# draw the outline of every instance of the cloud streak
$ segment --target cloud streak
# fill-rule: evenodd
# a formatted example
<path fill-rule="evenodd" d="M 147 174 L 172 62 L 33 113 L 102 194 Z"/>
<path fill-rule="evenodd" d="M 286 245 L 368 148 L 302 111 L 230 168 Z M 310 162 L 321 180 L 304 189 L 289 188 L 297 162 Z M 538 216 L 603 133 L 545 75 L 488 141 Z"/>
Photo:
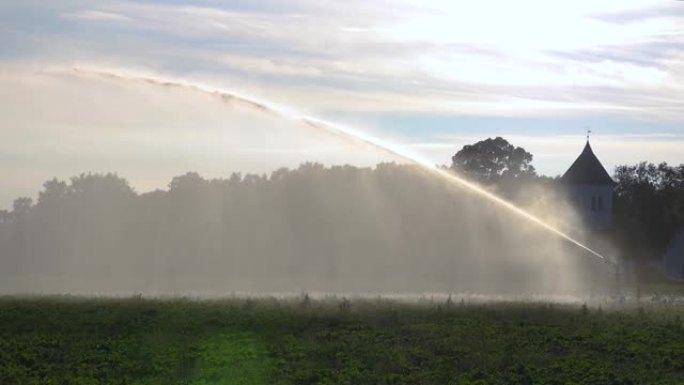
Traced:
<path fill-rule="evenodd" d="M 300 0 L 286 3 L 266 2 L 249 5 L 231 2 L 206 5 L 183 3 L 142 2 L 57 3 L 47 15 L 49 36 L 44 44 L 34 44 L 37 56 L 59 62 L 76 59 L 130 67 L 140 66 L 173 74 L 209 76 L 252 90 L 262 90 L 306 110 L 343 112 L 356 110 L 444 112 L 466 115 L 533 116 L 594 114 L 599 113 L 653 120 L 682 121 L 684 114 L 679 96 L 684 90 L 682 13 L 674 5 L 648 1 L 609 2 L 576 2 L 560 5 L 530 0 L 491 7 L 456 1 L 399 2 L 389 5 L 379 1 L 354 1 L 341 3 Z M 55 35 L 72 47 L 61 55 L 44 47 L 56 45 Z"/>
<path fill-rule="evenodd" d="M 244 13 L 197 7 L 137 6 L 122 7 L 122 12 L 133 12 L 143 18 L 140 22 L 146 28 L 157 28 L 170 33 L 216 38 L 228 44 L 238 40 L 249 46 L 248 50 L 223 56 L 218 65 L 238 73 L 246 73 L 260 81 L 267 81 L 271 78 L 287 78 L 294 88 L 301 85 L 356 91 L 359 95 L 390 92 L 400 98 L 422 95 L 442 100 L 431 104 L 447 109 L 471 99 L 457 96 L 465 90 L 477 90 L 478 99 L 488 99 L 490 111 L 515 109 L 533 115 L 535 110 L 545 110 L 550 103 L 555 103 L 554 114 L 560 109 L 575 114 L 585 106 L 590 113 L 599 105 L 609 104 L 612 111 L 652 118 L 659 113 L 657 107 L 647 103 L 643 108 L 636 102 L 620 98 L 610 91 L 602 92 L 606 87 L 630 94 L 651 94 L 652 88 L 658 88 L 662 100 L 680 107 L 677 95 L 684 89 L 680 72 L 683 36 L 675 21 L 678 17 L 650 19 L 617 26 L 579 15 L 569 20 L 561 18 L 561 28 L 550 28 L 558 20 L 532 22 L 534 29 L 518 36 L 513 26 L 482 9 L 471 10 L 464 6 L 442 9 L 441 13 L 417 6 L 389 13 L 379 7 L 368 7 L 360 17 L 336 8 L 285 14 Z M 624 56 L 632 55 L 635 42 L 640 45 L 638 52 L 647 52 L 651 46 L 671 45 L 670 54 L 639 62 L 622 59 L 614 52 L 622 52 Z M 584 50 L 594 50 L 604 60 L 560 60 L 546 51 L 559 50 L 569 55 Z M 558 95 L 567 98 L 569 93 L 574 107 L 564 109 Z M 663 119 L 681 118 L 673 115 L 672 108 L 663 108 Z M 430 93 L 437 88 L 452 90 L 456 95 Z M 587 32 L 573 22 L 590 23 Z M 548 41 L 534 36 L 547 34 L 556 35 Z M 291 52 L 277 52 L 279 46 L 288 46 Z M 535 95 L 522 97 L 531 88 L 536 88 Z M 454 29 L 449 26 L 463 22 L 464 27 Z M 473 17 L 479 22 L 466 23 L 466 19 Z M 155 19 L 171 22 L 155 24 Z M 590 33 L 585 39 L 576 35 Z M 583 88 L 599 91 L 587 93 Z M 390 97 L 386 110 L 393 104 Z M 607 55 L 612 48 L 614 58 Z M 348 33 L 350 29 L 363 33 Z M 515 35 L 503 40 L 503 35 Z M 547 31 L 537 30 L 549 26 Z M 499 57 L 493 61 L 492 53 Z M 475 114 L 484 113 L 478 108 Z M 468 113 L 464 107 L 460 113 Z"/>
<path fill-rule="evenodd" d="M 545 131 L 519 133 L 507 126 L 521 119 L 579 123 L 560 134 L 573 135 L 584 130 L 583 120 L 606 123 L 601 129 L 616 135 L 625 121 L 644 136 L 663 134 L 684 135 L 684 27 L 684 4 L 646 0 L 553 2 L 530 0 L 492 5 L 460 1 L 406 0 L 389 4 L 379 0 L 324 2 L 310 0 L 242 2 L 85 1 L 78 0 L 49 2 L 9 0 L 0 5 L 0 34 L 5 38 L 0 53 L 0 80 L 8 91 L 52 81 L 43 76 L 27 75 L 26 68 L 69 67 L 82 64 L 148 72 L 233 89 L 323 118 L 339 117 L 388 137 L 406 141 L 400 133 L 411 129 L 410 141 L 428 144 L 422 148 L 438 163 L 444 163 L 454 150 L 439 152 L 440 141 L 459 147 L 449 136 L 470 130 L 472 141 L 491 134 L 545 136 Z M 39 123 L 29 115 L 31 108 L 51 111 L 46 135 L 69 136 L 73 129 L 86 130 L 85 124 L 72 125 L 67 115 L 37 102 L 51 104 L 46 98 L 25 96 L 23 107 L 6 91 L 7 101 L 27 115 L 9 113 L 0 118 L 0 123 L 17 148 L 34 146 L 19 130 L 38 130 Z M 682 160 L 672 148 L 684 150 L 679 139 L 645 140 L 640 150 L 632 138 L 609 137 L 621 147 L 605 157 L 610 162 L 628 163 L 633 159 Z M 564 160 L 543 157 L 556 151 L 555 144 L 524 139 L 545 163 L 537 168 L 551 174 L 562 172 L 575 155 L 563 152 Z M 124 105 L 136 111 L 130 115 L 153 124 L 166 124 L 151 110 L 147 113 L 129 104 L 115 88 L 80 89 L 114 102 L 108 106 Z M 472 130 L 459 120 L 465 117 L 477 119 L 502 118 L 496 127 Z M 450 117 L 453 125 L 436 129 L 428 117 L 419 124 L 410 124 L 400 117 L 422 118 L 436 115 Z M 15 157 L 10 144 L 0 145 L 0 156 Z M 108 120 L 116 112 L 94 108 Z M 177 141 L 169 141 L 169 147 L 182 153 Z M 87 123 L 99 124 L 95 116 L 83 117 Z M 658 131 L 661 125 L 676 127 L 668 132 Z M 388 124 L 381 118 L 388 115 L 398 117 Z M 198 123 L 215 124 L 196 115 Z M 255 141 L 243 145 L 258 150 Z M 147 143 L 142 135 L 133 140 Z"/>
<path fill-rule="evenodd" d="M 98 21 L 107 22 L 111 21 L 118 22 L 129 22 L 133 20 L 132 18 L 115 13 L 95 10 L 85 10 L 76 12 L 64 14 L 64 17 L 71 19 L 77 20 Z"/>

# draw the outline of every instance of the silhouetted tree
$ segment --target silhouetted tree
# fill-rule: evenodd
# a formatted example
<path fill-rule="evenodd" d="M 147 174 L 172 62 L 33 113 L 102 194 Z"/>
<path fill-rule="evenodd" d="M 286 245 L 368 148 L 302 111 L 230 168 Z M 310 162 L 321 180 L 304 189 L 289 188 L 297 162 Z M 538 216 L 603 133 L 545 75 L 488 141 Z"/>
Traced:
<path fill-rule="evenodd" d="M 68 189 L 68 194 L 107 197 L 119 197 L 124 198 L 131 197 L 135 194 L 133 189 L 129 185 L 128 181 L 114 173 L 100 174 L 82 174 L 76 177 L 72 177 L 70 185 Z M 53 190 L 58 190 L 62 187 L 55 186 Z"/>
<path fill-rule="evenodd" d="M 511 179 L 523 176 L 536 176 L 535 168 L 530 164 L 534 156 L 521 147 L 515 147 L 502 137 L 497 137 L 484 140 L 471 145 L 466 145 L 452 157 L 452 169 L 483 183 L 495 183 L 502 179 Z"/>
<path fill-rule="evenodd" d="M 22 217 L 27 214 L 33 205 L 33 200 L 28 197 L 22 197 L 14 200 L 13 205 L 13 209 L 14 217 L 17 218 Z"/>
<path fill-rule="evenodd" d="M 0 224 L 4 223 L 8 223 L 10 222 L 12 217 L 12 213 L 10 211 L 4 210 L 0 210 Z"/>
<path fill-rule="evenodd" d="M 260 290 L 289 290 L 293 286 L 282 286 L 284 279 L 295 282 L 298 290 L 312 288 L 371 290 L 386 288 L 384 280 L 402 283 L 404 289 L 438 287 L 439 283 L 460 284 L 468 282 L 476 287 L 489 288 L 488 282 L 510 282 L 534 289 L 534 281 L 529 279 L 507 280 L 512 274 L 505 266 L 526 264 L 534 251 L 524 247 L 502 247 L 522 242 L 529 232 L 511 234 L 509 220 L 515 220 L 473 194 L 461 194 L 443 180 L 416 166 L 388 163 L 369 168 L 346 166 L 327 167 L 316 163 L 306 163 L 295 169 L 280 169 L 270 175 L 234 174 L 228 179 L 206 179 L 194 172 L 173 178 L 168 189 L 138 195 L 124 179 L 114 174 L 83 174 L 65 181 L 54 179 L 45 182 L 35 207 L 29 198 L 19 199 L 0 225 L 0 289 L 4 278 L 32 274 L 60 277 L 60 283 L 77 285 L 95 279 L 91 287 L 141 290 L 190 288 L 203 282 L 224 287 L 248 289 L 255 279 L 265 285 L 272 280 L 273 286 L 259 286 Z M 485 280 L 473 278 L 486 259 L 496 259 Z M 480 242 L 492 235 L 498 242 Z M 516 258 L 516 251 L 525 253 L 525 258 Z"/>
<path fill-rule="evenodd" d="M 38 205 L 48 205 L 56 202 L 66 197 L 69 191 L 69 187 L 67 183 L 63 181 L 60 181 L 55 178 L 48 181 L 43 184 L 44 191 L 39 192 Z"/>
<path fill-rule="evenodd" d="M 684 164 L 677 166 L 669 166 L 666 162 L 656 165 L 651 163 L 644 162 L 634 165 L 622 165 L 615 168 L 614 178 L 617 182 L 615 205 L 615 225 L 618 231 L 619 241 L 628 257 L 637 258 L 655 258 L 660 257 L 667 246 L 677 228 L 684 225 Z"/>
<path fill-rule="evenodd" d="M 181 176 L 175 176 L 169 184 L 169 190 L 174 191 L 191 190 L 201 186 L 207 181 L 196 172 L 189 172 Z"/>

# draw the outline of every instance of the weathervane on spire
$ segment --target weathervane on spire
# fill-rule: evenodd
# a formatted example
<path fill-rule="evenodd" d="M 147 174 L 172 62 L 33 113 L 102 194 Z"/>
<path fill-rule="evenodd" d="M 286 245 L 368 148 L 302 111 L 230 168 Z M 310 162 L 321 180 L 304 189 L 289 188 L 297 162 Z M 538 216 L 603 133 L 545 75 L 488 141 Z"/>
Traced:
<path fill-rule="evenodd" d="M 586 135 L 587 141 L 589 141 L 591 132 L 592 132 L 590 128 L 588 127 L 586 127 L 587 132 Z"/>

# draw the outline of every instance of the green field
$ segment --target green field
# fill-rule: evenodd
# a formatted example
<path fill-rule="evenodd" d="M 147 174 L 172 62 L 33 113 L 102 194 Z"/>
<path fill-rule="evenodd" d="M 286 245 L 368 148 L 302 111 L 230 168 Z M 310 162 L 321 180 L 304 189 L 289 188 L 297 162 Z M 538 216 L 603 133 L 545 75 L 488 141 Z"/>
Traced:
<path fill-rule="evenodd" d="M 672 305 L 654 304 L 609 307 L 528 303 L 465 304 L 460 302 L 424 302 L 411 304 L 377 300 L 336 300 L 314 301 L 304 298 L 289 300 L 229 300 L 211 301 L 126 299 L 0 298 L 0 384 L 433 384 L 684 384 L 684 308 Z"/>

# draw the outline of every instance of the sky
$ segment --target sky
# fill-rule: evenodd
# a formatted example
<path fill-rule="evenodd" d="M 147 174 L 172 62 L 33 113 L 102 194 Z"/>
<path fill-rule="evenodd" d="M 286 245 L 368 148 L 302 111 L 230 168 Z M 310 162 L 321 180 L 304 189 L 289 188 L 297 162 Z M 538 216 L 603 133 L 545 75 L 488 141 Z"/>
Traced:
<path fill-rule="evenodd" d="M 533 153 L 536 170 L 551 177 L 563 173 L 583 148 L 587 129 L 592 129 L 591 145 L 610 173 L 615 165 L 642 161 L 684 163 L 684 1 L 619 0 L 537 1 L 344 0 L 240 1 L 75 1 L 0 0 L 0 167 L 0 209 L 20 195 L 35 196 L 43 181 L 56 177 L 64 179 L 82 172 L 119 172 L 140 191 L 164 187 L 171 177 L 192 170 L 208 176 L 225 176 L 234 171 L 262 172 L 308 160 L 330 163 L 372 164 L 387 157 L 358 150 L 353 145 L 242 106 L 227 106 L 206 95 L 86 74 L 89 70 L 150 77 L 232 91 L 294 111 L 347 124 L 441 164 L 448 164 L 452 155 L 464 145 L 498 135 Z"/>

